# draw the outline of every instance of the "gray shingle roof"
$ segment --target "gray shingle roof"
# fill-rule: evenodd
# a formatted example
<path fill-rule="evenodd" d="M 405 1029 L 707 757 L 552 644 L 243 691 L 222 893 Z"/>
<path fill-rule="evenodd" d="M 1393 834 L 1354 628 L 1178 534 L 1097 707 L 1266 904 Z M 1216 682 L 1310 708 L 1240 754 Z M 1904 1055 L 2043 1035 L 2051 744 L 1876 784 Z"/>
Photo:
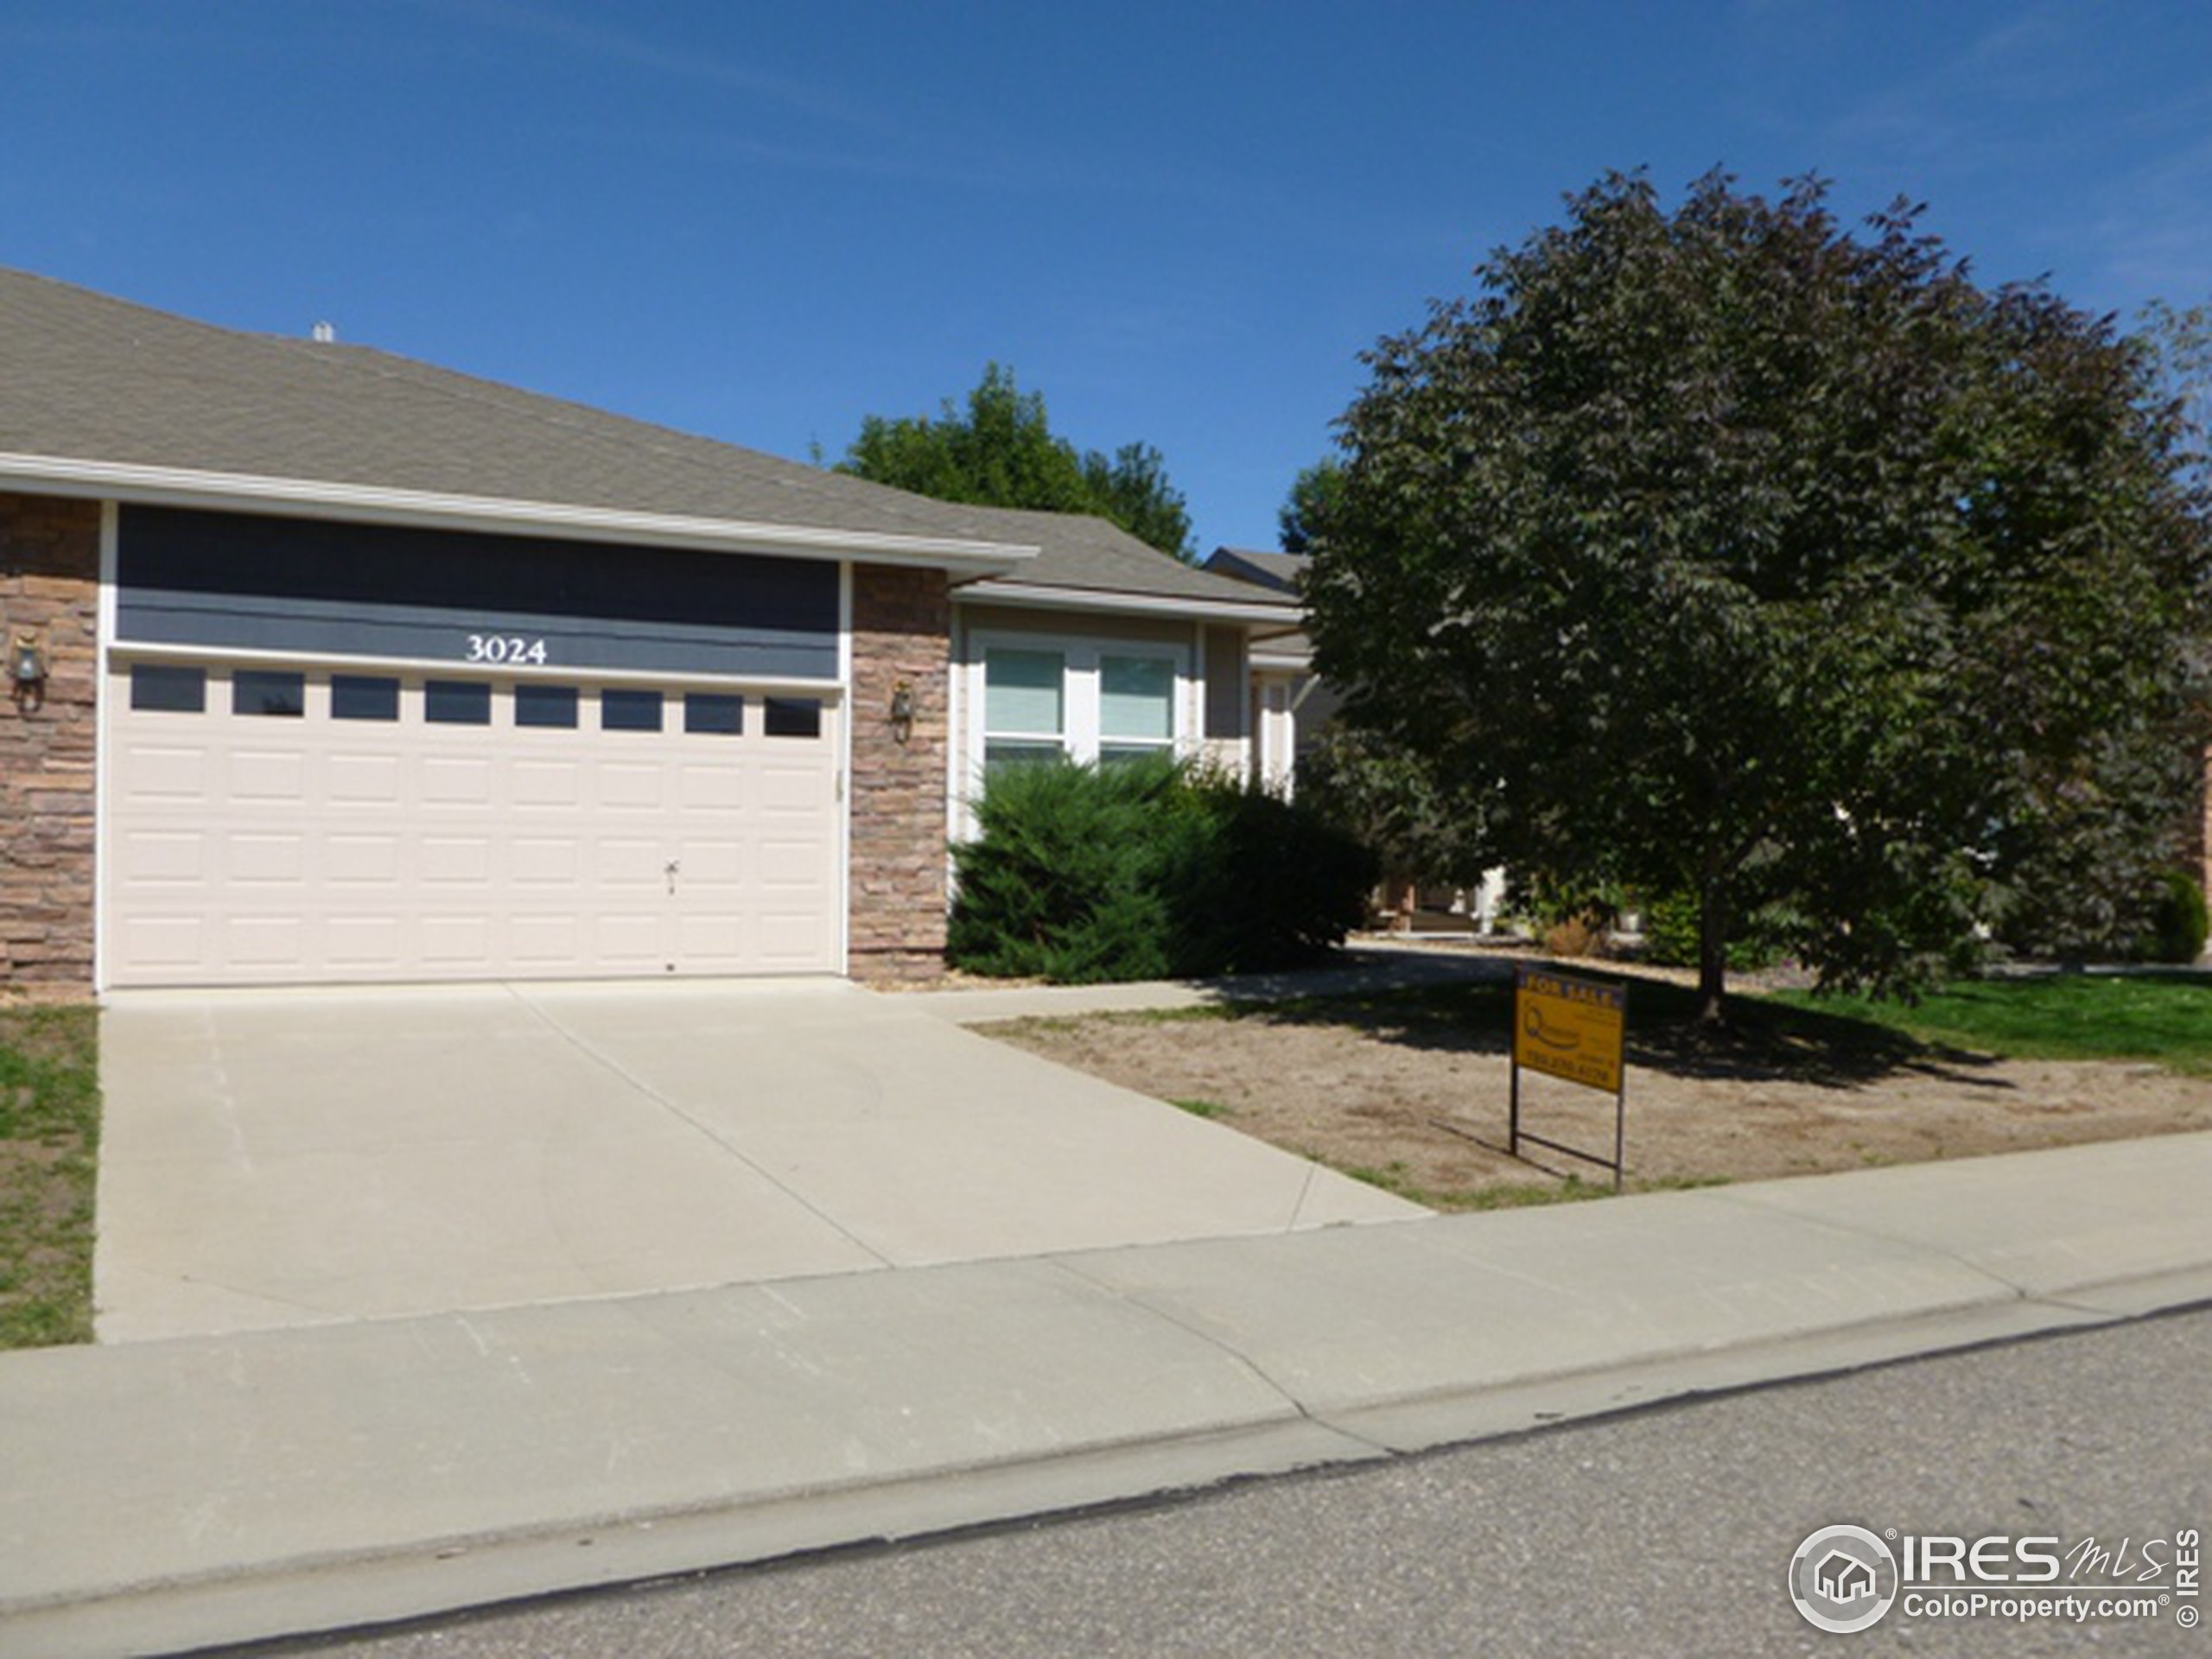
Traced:
<path fill-rule="evenodd" d="M 981 539 L 1008 540 L 1042 548 L 1037 561 L 1002 582 L 1093 592 L 1119 592 L 1241 606 L 1267 604 L 1279 595 L 1193 566 L 1157 550 L 1110 522 L 1093 517 L 1013 509 L 969 507 L 957 510 L 971 515 L 966 533 Z M 1002 579 L 992 578 L 976 585 L 978 594 Z M 1295 605 L 1286 601 L 1286 610 L 1295 615 Z"/>
<path fill-rule="evenodd" d="M 1027 585 L 1191 600 L 1250 600 L 1251 588 L 1195 570 L 1098 518 L 942 503 L 804 464 L 474 378 L 368 347 L 231 331 L 0 266 L 0 454 L 634 513 L 1042 548 L 1012 579 Z"/>
<path fill-rule="evenodd" d="M 910 495 L 761 454 L 466 376 L 370 348 L 230 331 L 149 309 L 25 273 L 0 269 L 0 452 L 572 506 L 886 534 L 947 535 L 942 517 Z"/>
<path fill-rule="evenodd" d="M 1205 560 L 1204 567 L 1217 573 L 1285 594 L 1295 594 L 1308 562 L 1305 555 L 1281 551 L 1219 547 Z"/>

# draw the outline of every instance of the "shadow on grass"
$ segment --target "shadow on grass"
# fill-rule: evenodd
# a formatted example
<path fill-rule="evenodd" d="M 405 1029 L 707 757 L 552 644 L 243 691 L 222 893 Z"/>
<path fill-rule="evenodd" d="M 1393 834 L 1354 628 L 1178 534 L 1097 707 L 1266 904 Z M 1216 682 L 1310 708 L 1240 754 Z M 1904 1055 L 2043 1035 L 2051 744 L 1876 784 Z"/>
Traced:
<path fill-rule="evenodd" d="M 1988 1054 L 1929 1043 L 1885 1025 L 1838 1012 L 1732 995 L 1726 1023 L 1717 1030 L 1697 1022 L 1695 992 L 1688 986 L 1580 967 L 1570 972 L 1628 989 L 1627 1058 L 1629 1065 L 1688 1079 L 1787 1082 L 1840 1088 L 1859 1087 L 1907 1071 L 1970 1087 L 2003 1088 Z M 1311 996 L 1270 1003 L 1241 1003 L 1211 1014 L 1273 1024 L 1346 1027 L 1380 1040 L 1425 1051 L 1505 1056 L 1509 1051 L 1514 996 L 1510 982 L 1423 986 L 1344 995 Z"/>

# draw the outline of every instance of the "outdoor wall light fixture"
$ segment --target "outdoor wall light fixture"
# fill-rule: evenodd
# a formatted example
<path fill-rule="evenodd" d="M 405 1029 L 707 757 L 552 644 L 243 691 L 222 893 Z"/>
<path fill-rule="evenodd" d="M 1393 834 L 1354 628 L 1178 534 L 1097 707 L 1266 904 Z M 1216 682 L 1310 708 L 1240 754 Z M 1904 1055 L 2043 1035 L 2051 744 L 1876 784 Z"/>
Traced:
<path fill-rule="evenodd" d="M 42 703 L 48 672 L 43 653 L 37 635 L 29 632 L 19 632 L 14 636 L 8 659 L 8 675 L 12 699 L 27 713 Z"/>
<path fill-rule="evenodd" d="M 910 683 L 902 679 L 894 685 L 890 701 L 889 720 L 894 741 L 903 746 L 911 740 L 915 717 L 915 701 Z"/>

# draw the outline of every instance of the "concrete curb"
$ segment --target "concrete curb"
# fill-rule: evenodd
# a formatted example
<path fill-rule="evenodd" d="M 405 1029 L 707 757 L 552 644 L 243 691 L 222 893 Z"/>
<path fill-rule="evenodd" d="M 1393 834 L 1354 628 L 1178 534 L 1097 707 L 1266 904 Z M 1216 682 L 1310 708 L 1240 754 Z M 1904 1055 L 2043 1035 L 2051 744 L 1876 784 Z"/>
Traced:
<path fill-rule="evenodd" d="M 0 1357 L 0 1414 L 12 1478 L 0 1497 L 0 1645 L 12 1655 L 174 1652 L 1039 1514 L 1305 1466 L 1389 1455 L 1681 1396 L 2055 1328 L 2088 1325 L 2212 1298 L 2212 1135 L 2195 1135 L 1525 1211 L 289 1331 Z"/>

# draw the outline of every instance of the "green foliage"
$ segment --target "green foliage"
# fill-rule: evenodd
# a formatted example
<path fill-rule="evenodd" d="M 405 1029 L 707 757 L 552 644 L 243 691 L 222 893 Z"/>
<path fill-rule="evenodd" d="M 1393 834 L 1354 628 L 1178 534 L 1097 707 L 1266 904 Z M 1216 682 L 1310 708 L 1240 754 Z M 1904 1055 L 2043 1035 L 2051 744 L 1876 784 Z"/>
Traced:
<path fill-rule="evenodd" d="M 1120 447 L 1110 460 L 1095 450 L 1084 456 L 1083 472 L 1090 504 L 1082 510 L 1109 519 L 1149 545 L 1187 561 L 1196 556 L 1185 497 L 1166 479 L 1163 457 L 1151 446 L 1135 442 Z"/>
<path fill-rule="evenodd" d="M 1286 553 L 1310 554 L 1330 506 L 1341 493 L 1344 474 L 1344 464 L 1332 456 L 1302 470 L 1294 480 L 1284 506 L 1279 510 L 1280 545 Z"/>
<path fill-rule="evenodd" d="M 1201 1097 L 1171 1099 L 1168 1103 L 1195 1116 L 1208 1119 L 1218 1119 L 1233 1116 L 1233 1109 L 1224 1103 Z"/>
<path fill-rule="evenodd" d="M 2178 310 L 2164 301 L 2152 301 L 2139 318 L 2138 344 L 2145 354 L 2162 392 L 2172 401 L 2173 411 L 2182 430 L 2190 467 L 2199 486 L 2212 486 L 2212 302 Z"/>
<path fill-rule="evenodd" d="M 1857 238 L 1835 223 L 1817 180 L 1767 200 L 1711 175 L 1669 213 L 1642 176 L 1611 175 L 1570 201 L 1567 219 L 1480 268 L 1481 296 L 1438 305 L 1426 325 L 1370 353 L 1372 379 L 1341 423 L 1348 465 L 1318 536 L 1306 588 L 1319 670 L 1349 693 L 1344 716 L 1420 759 L 1445 793 L 1472 802 L 1498 855 L 1560 878 L 1696 895 L 1706 1011 L 1719 1014 L 1727 943 L 1764 911 L 1789 917 L 1789 948 L 1832 986 L 1904 991 L 1971 958 L 1977 925 L 2090 900 L 2066 923 L 2080 938 L 2130 938 L 2146 872 L 2172 858 L 2158 825 L 2179 823 L 2181 733 L 2203 684 L 2212 540 L 2188 480 L 2180 423 L 2140 348 L 2037 287 L 1983 291 L 1900 205 Z"/>
<path fill-rule="evenodd" d="M 961 968 L 993 976 L 1036 976 L 1066 983 L 1193 976 L 1277 969 L 1325 957 L 1359 920 L 1373 866 L 1359 848 L 1304 808 L 1163 760 L 1082 767 L 1064 762 L 1013 764 L 995 770 L 977 810 L 980 836 L 954 849 L 959 887 L 950 921 L 948 957 Z"/>
<path fill-rule="evenodd" d="M 1323 818 L 1340 827 L 1372 852 L 1385 872 L 1435 883 L 1473 887 L 1491 864 L 1476 810 L 1446 794 L 1429 767 L 1374 733 L 1333 726 L 1300 762 L 1298 799 Z"/>
<path fill-rule="evenodd" d="M 1646 960 L 1658 965 L 1687 966 L 1698 963 L 1700 940 L 1698 904 L 1694 894 L 1678 892 L 1660 895 L 1647 902 L 1641 913 L 1642 928 L 1646 947 Z"/>
<path fill-rule="evenodd" d="M 1565 876 L 1523 866 L 1509 872 L 1508 906 L 1511 912 L 1541 931 L 1572 921 L 1582 921 L 1595 928 L 1611 927 L 1632 901 L 1632 894 L 1622 883 L 1598 869 L 1580 869 Z"/>
<path fill-rule="evenodd" d="M 1645 950 L 1643 959 L 1656 965 L 1693 967 L 1700 963 L 1700 919 L 1698 901 L 1694 893 L 1677 892 L 1662 894 L 1644 903 L 1640 912 Z M 1726 963 L 1731 972 L 1752 971 L 1771 966 L 1783 954 L 1779 935 L 1784 931 L 1773 918 L 1764 915 L 1746 919 L 1744 935 L 1729 942 Z"/>
<path fill-rule="evenodd" d="M 1169 876 L 1192 861 L 1190 815 L 1181 810 L 1179 775 L 1167 766 L 1135 765 L 1091 770 L 1062 763 L 1026 763 L 997 766 L 977 810 L 979 836 L 955 849 L 957 893 L 950 923 L 948 957 L 960 967 L 995 976 L 1038 976 L 1064 982 L 1166 977 L 1172 973 L 1175 918 L 1166 897 Z"/>
<path fill-rule="evenodd" d="M 2183 966 L 2196 962 L 2204 954 L 2212 924 L 2204 892 L 2189 875 L 2178 871 L 2168 871 L 2160 884 L 2158 899 L 2152 911 L 2150 925 L 2134 954 L 2140 960 Z"/>
<path fill-rule="evenodd" d="M 1194 556 L 1185 499 L 1169 484 L 1160 453 L 1141 442 L 1123 445 L 1110 457 L 1096 451 L 1082 453 L 1051 431 L 1042 393 L 1020 391 L 1011 370 L 992 362 L 967 398 L 964 412 L 946 398 L 938 418 L 868 416 L 836 470 L 942 500 L 1103 517 L 1160 550 L 1187 560 Z"/>

